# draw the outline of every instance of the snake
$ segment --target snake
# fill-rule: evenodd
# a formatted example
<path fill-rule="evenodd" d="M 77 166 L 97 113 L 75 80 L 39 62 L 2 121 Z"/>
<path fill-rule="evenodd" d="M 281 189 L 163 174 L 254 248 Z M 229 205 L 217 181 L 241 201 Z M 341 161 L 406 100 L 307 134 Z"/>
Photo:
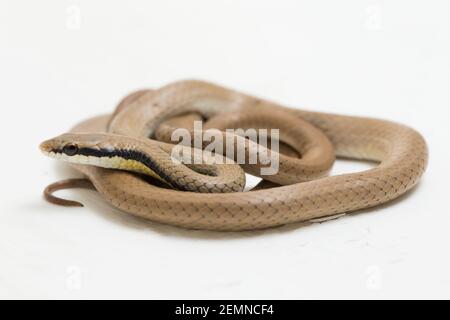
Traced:
<path fill-rule="evenodd" d="M 45 194 L 48 200 L 65 205 L 82 205 L 76 202 L 56 198 L 50 194 L 67 186 L 94 188 L 114 207 L 136 216 L 162 223 L 190 229 L 229 231 L 257 230 L 316 219 L 324 219 L 378 206 L 400 197 L 417 185 L 426 169 L 428 161 L 428 147 L 422 135 L 410 127 L 386 120 L 333 114 L 290 108 L 218 85 L 196 80 L 182 80 L 155 90 L 144 90 L 133 93 L 123 100 L 112 115 L 97 116 L 81 123 L 67 133 L 41 143 L 40 148 L 47 156 L 70 162 L 86 179 L 67 180 L 47 187 Z M 168 136 L 177 126 L 177 121 L 181 122 L 198 117 L 217 126 L 280 126 L 280 138 L 282 147 L 278 153 L 280 172 L 262 177 L 269 185 L 248 191 L 243 190 L 245 177 L 235 163 L 216 165 L 191 166 L 169 162 L 174 145 L 155 139 Z M 371 161 L 377 165 L 365 171 L 332 176 L 328 174 L 336 158 Z M 257 173 L 262 164 L 243 166 L 246 172 Z M 245 152 L 253 149 L 248 141 Z"/>

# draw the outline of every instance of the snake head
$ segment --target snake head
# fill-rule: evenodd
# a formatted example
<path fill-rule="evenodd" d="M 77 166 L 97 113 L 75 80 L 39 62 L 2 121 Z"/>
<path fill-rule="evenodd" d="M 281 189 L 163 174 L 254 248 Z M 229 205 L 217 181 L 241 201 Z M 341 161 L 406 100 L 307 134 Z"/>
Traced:
<path fill-rule="evenodd" d="M 144 163 L 144 159 L 151 159 L 141 151 L 139 142 L 135 139 L 118 135 L 97 133 L 67 133 L 46 141 L 40 145 L 41 151 L 46 155 L 52 158 L 79 165 L 91 165 L 104 168 L 119 169 L 150 175 L 159 178 L 159 175 L 155 174 L 149 167 L 149 163 Z"/>
<path fill-rule="evenodd" d="M 83 157 L 106 155 L 114 151 L 114 147 L 111 142 L 111 136 L 103 134 L 73 134 L 64 134 L 49 140 L 45 141 L 40 145 L 40 149 L 45 155 L 70 162 L 80 163 Z"/>
<path fill-rule="evenodd" d="M 155 173 L 154 168 L 154 162 L 150 157 L 142 151 L 142 144 L 134 138 L 111 134 L 93 133 L 68 133 L 43 142 L 40 146 L 41 151 L 46 155 L 52 158 L 79 165 L 90 165 L 104 168 L 124 170 L 149 175 L 165 183 L 167 182 L 161 178 L 160 173 Z M 149 145 L 152 142 L 146 142 L 145 145 Z"/>

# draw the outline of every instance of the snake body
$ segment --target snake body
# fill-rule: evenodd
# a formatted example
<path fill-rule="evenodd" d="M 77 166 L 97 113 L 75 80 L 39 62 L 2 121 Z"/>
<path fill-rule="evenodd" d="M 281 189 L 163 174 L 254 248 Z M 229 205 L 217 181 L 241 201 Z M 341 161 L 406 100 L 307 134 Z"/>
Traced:
<path fill-rule="evenodd" d="M 310 144 L 297 147 L 307 155 L 305 159 L 295 160 L 291 157 L 280 155 L 280 167 L 284 165 L 283 174 L 274 178 L 276 183 L 285 185 L 266 189 L 243 192 L 215 193 L 202 193 L 170 189 L 149 183 L 139 175 L 120 170 L 112 170 L 90 165 L 75 165 L 92 183 L 105 199 L 117 208 L 134 215 L 156 221 L 188 228 L 216 230 L 254 230 L 342 214 L 380 205 L 401 196 L 417 184 L 427 165 L 428 152 L 426 142 L 418 132 L 406 126 L 383 120 L 336 115 L 291 109 L 212 84 L 198 81 L 181 81 L 154 91 L 140 91 L 126 98 L 112 116 L 102 116 L 90 119 L 80 124 L 72 130 L 72 134 L 84 133 L 85 138 L 95 134 L 102 134 L 110 141 L 115 141 L 115 137 L 129 137 L 135 141 L 164 134 L 164 124 L 170 118 L 195 113 L 207 119 L 212 118 L 219 125 L 221 113 L 241 113 L 247 115 L 244 122 L 251 118 L 251 113 L 271 113 L 278 119 L 306 121 L 324 134 L 335 149 L 335 154 L 318 133 L 315 138 L 320 140 L 322 148 L 316 149 Z M 333 162 L 335 155 L 343 158 L 366 160 L 379 163 L 376 167 L 367 171 L 336 176 L 324 176 Z M 298 171 L 297 165 L 305 165 Z M 289 174 L 291 169 L 296 174 Z"/>

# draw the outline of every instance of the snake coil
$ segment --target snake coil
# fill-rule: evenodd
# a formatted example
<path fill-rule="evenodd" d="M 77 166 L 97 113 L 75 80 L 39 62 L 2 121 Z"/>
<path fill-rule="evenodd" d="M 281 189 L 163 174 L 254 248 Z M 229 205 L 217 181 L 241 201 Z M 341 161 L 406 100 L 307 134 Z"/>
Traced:
<path fill-rule="evenodd" d="M 73 205 L 77 203 L 56 198 L 50 193 L 65 187 L 93 187 L 112 205 L 128 213 L 155 221 L 188 228 L 231 231 L 262 229 L 296 222 L 320 219 L 377 206 L 399 197 L 415 186 L 426 169 L 428 154 L 426 143 L 421 135 L 411 128 L 384 120 L 327 114 L 287 108 L 268 101 L 259 99 L 213 84 L 197 81 L 180 81 L 155 90 L 144 90 L 133 93 L 123 100 L 112 115 L 96 117 L 83 122 L 66 134 L 43 143 L 40 148 L 47 154 L 70 163 L 86 176 L 87 181 L 71 180 L 51 186 L 45 192 L 49 201 L 64 205 Z M 176 165 L 170 161 L 171 144 L 169 138 L 176 128 L 184 127 L 191 131 L 193 120 L 205 120 L 205 125 L 223 130 L 230 127 L 259 128 L 280 128 L 279 172 L 271 176 L 262 176 L 266 183 L 251 191 L 243 191 L 245 177 L 241 168 L 235 164 L 194 166 Z M 372 161 L 378 164 L 375 168 L 362 172 L 333 176 L 327 175 L 336 157 Z M 245 165 L 241 166 L 248 173 L 258 174 L 261 164 Z M 246 142 L 246 156 L 252 153 L 252 142 Z M 151 183 L 140 174 L 153 176 Z"/>

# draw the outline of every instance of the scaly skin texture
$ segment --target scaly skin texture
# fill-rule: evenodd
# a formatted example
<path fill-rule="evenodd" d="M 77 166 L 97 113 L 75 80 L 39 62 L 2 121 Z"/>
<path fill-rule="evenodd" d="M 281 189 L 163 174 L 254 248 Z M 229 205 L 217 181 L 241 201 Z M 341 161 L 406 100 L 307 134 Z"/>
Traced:
<path fill-rule="evenodd" d="M 153 92 L 141 92 L 135 96 L 127 107 L 122 107 L 111 120 L 109 116 L 93 118 L 77 126 L 72 132 L 108 132 L 141 138 L 153 134 L 167 118 L 189 112 L 197 112 L 208 118 L 212 117 L 223 111 L 236 112 L 256 110 L 267 112 L 282 110 L 293 117 L 304 119 L 323 131 L 332 142 L 339 157 L 380 162 L 376 168 L 363 172 L 323 178 L 307 182 L 256 191 L 221 194 L 203 194 L 165 189 L 150 184 L 132 173 L 89 166 L 74 166 L 89 178 L 100 193 L 114 206 L 130 214 L 160 222 L 188 228 L 231 231 L 260 229 L 346 213 L 379 205 L 399 197 L 416 185 L 426 168 L 428 155 L 426 143 L 420 134 L 411 128 L 388 121 L 311 112 L 285 108 L 272 103 L 247 96 L 225 88 L 198 81 L 183 81 L 162 88 Z"/>

